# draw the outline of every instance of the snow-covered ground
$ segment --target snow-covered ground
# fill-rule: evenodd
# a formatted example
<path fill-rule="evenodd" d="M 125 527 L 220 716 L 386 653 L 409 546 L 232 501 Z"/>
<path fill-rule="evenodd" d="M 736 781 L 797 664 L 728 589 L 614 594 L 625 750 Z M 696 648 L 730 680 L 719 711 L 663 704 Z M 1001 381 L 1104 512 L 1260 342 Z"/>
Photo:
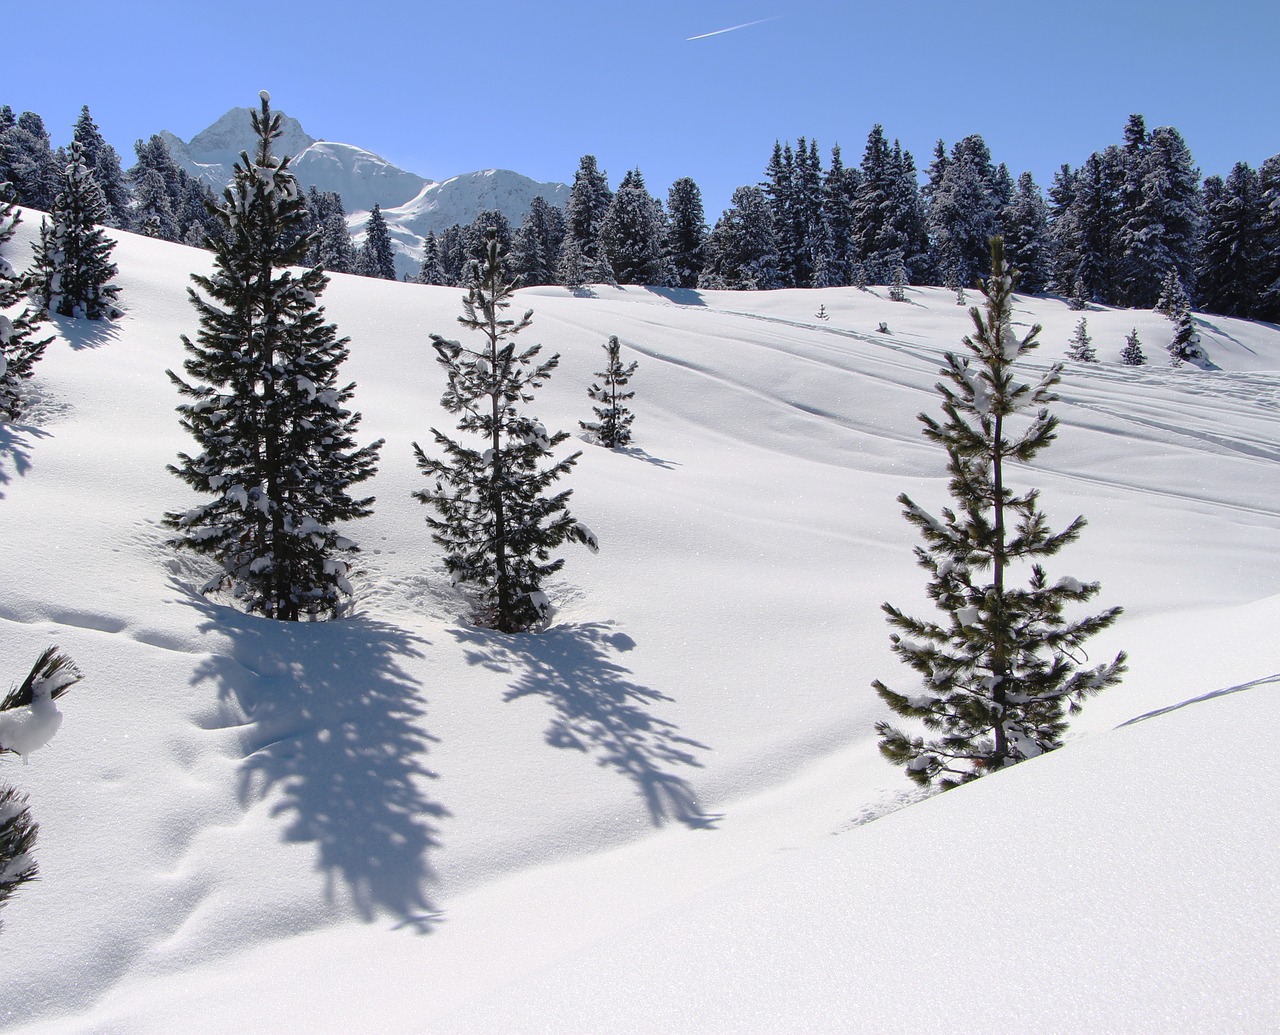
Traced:
<path fill-rule="evenodd" d="M 410 444 L 449 428 L 428 332 L 455 333 L 461 291 L 336 276 L 323 301 L 347 336 L 365 441 L 385 436 L 376 514 L 351 529 L 363 549 L 355 617 L 323 625 L 276 625 L 195 594 L 205 570 L 166 547 L 159 518 L 193 499 L 165 466 L 186 448 L 166 371 L 184 360 L 179 335 L 196 330 L 186 275 L 209 264 L 200 252 L 119 234 L 123 319 L 110 326 L 65 320 L 37 374 L 31 421 L 0 433 L 0 510 L 4 531 L 0 645 L 14 680 L 51 641 L 71 652 L 86 676 L 61 702 L 63 729 L 25 765 L 0 760 L 0 778 L 27 790 L 40 825 L 40 882 L 24 887 L 1 914 L 0 1027 L 31 1032 L 412 1031 L 477 1032 L 970 1030 L 1269 1031 L 1280 1029 L 1280 884 L 1275 871 L 1279 766 L 1266 738 L 1280 719 L 1280 421 L 1280 328 L 1210 317 L 1199 322 L 1215 371 L 1165 365 L 1171 325 L 1157 314 L 1097 309 L 1085 314 L 1101 365 L 1070 365 L 1060 390 L 1060 438 L 1020 480 L 1037 486 L 1057 527 L 1083 512 L 1090 526 L 1049 572 L 1103 581 L 1098 607 L 1123 604 L 1125 616 L 1089 646 L 1092 656 L 1131 653 L 1125 683 L 1086 706 L 1063 750 L 926 801 L 877 754 L 873 722 L 886 714 L 869 683 L 910 679 L 890 653 L 880 602 L 924 610 L 924 581 L 896 495 L 935 507 L 945 502 L 945 457 L 921 438 L 915 414 L 938 409 L 938 363 L 970 326 L 950 291 L 909 290 L 907 305 L 853 289 L 759 293 L 528 289 L 533 339 L 563 358 L 533 410 L 552 428 L 576 429 L 609 334 L 637 359 L 635 449 L 612 453 L 580 441 L 572 509 L 602 540 L 598 556 L 574 547 L 550 591 L 559 611 L 545 633 L 508 637 L 471 626 L 426 531 Z M 1017 320 L 1045 324 L 1037 365 L 1061 358 L 1078 316 L 1059 301 L 1019 298 Z M 1122 368 L 1117 355 L 1135 326 L 1153 365 Z M 9 250 L 23 266 L 36 220 L 28 218 Z"/>

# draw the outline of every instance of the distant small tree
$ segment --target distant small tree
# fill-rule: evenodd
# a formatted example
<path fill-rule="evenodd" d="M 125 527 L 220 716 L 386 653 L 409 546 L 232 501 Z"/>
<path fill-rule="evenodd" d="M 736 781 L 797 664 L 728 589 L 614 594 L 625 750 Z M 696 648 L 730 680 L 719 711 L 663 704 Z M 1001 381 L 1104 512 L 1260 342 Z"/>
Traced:
<path fill-rule="evenodd" d="M 1089 306 L 1089 300 L 1087 291 L 1082 277 L 1077 276 L 1074 283 L 1071 295 L 1068 301 L 1068 307 L 1073 311 L 1081 311 L 1086 310 Z"/>
<path fill-rule="evenodd" d="M 948 354 L 939 386 L 945 423 L 921 413 L 925 437 L 946 449 L 954 509 L 944 508 L 939 520 L 902 494 L 904 515 L 925 540 L 914 553 L 930 578 L 928 593 L 942 615 L 941 621 L 918 620 L 886 602 L 893 651 L 922 678 L 915 692 L 896 692 L 878 680 L 873 684 L 883 701 L 898 715 L 920 721 L 935 737 L 914 736 L 884 721 L 877 723 L 881 753 L 919 783 L 949 787 L 1059 747 L 1067 725 L 1065 716 L 1088 697 L 1120 681 L 1126 656 L 1088 670 L 1076 667 L 1084 640 L 1115 622 L 1120 608 L 1072 621 L 1063 616 L 1068 605 L 1090 600 L 1101 588 L 1066 576 L 1051 584 L 1040 561 L 1077 539 L 1086 522 L 1079 517 L 1060 533 L 1052 533 L 1038 505 L 1038 490 L 1012 491 L 1007 461 L 1028 462 L 1055 439 L 1057 422 L 1047 410 L 1063 368 L 1054 364 L 1034 386 L 1023 382 L 1014 369 L 1018 360 L 1037 346 L 1038 324 L 1019 340 L 1012 327 L 1012 282 L 999 236 L 991 243 L 992 275 L 983 287 L 986 312 L 970 309 L 975 331 L 962 340 L 970 355 Z M 1029 567 L 1029 586 L 1016 589 L 1010 578 L 1022 567 Z"/>
<path fill-rule="evenodd" d="M 35 366 L 53 337 L 39 337 L 43 313 L 28 297 L 35 285 L 30 275 L 19 275 L 4 257 L 0 254 L 0 420 L 16 420 L 21 414 L 23 407 L 22 383 L 31 377 Z M 0 183 L 0 250 L 11 239 L 20 220 L 8 183 Z"/>
<path fill-rule="evenodd" d="M 1207 360 L 1208 356 L 1203 347 L 1195 321 L 1190 309 L 1184 309 L 1176 320 L 1174 337 L 1166 347 L 1171 359 L 1171 366 L 1179 366 L 1184 362 L 1199 362 Z"/>
<path fill-rule="evenodd" d="M 446 277 L 441 260 L 438 241 L 433 231 L 429 231 L 425 242 L 423 256 L 417 278 L 417 284 L 443 286 L 446 282 Z"/>
<path fill-rule="evenodd" d="M 72 141 L 59 192 L 53 206 L 51 223 L 43 221 L 33 261 L 37 295 L 47 312 L 76 318 L 113 319 L 122 314 L 115 303 L 120 290 L 112 281 L 119 270 L 109 258 L 116 244 L 105 236 L 102 226 L 106 213 L 102 196 L 91 171 L 84 163 L 79 142 Z"/>
<path fill-rule="evenodd" d="M 73 661 L 56 647 L 50 647 L 42 653 L 21 685 L 12 689 L 0 702 L 0 754 L 18 754 L 25 758 L 32 752 L 44 746 L 59 728 L 62 716 L 54 703 L 83 677 Z M 27 798 L 12 787 L 0 786 L 0 908 L 24 884 L 37 878 L 37 869 L 33 852 L 39 828 L 27 806 Z"/>
<path fill-rule="evenodd" d="M 1190 311 L 1190 302 L 1177 271 L 1170 268 L 1161 282 L 1160 293 L 1154 310 L 1177 324 L 1185 312 Z"/>
<path fill-rule="evenodd" d="M 1140 366 L 1146 364 L 1146 358 L 1135 327 L 1126 337 L 1126 344 L 1121 354 L 1122 361 L 1125 365 Z"/>
<path fill-rule="evenodd" d="M 379 205 L 375 203 L 366 226 L 366 234 L 364 242 L 360 249 L 357 261 L 357 272 L 363 276 L 382 279 L 395 280 L 396 276 L 394 256 L 390 235 Z"/>
<path fill-rule="evenodd" d="M 636 393 L 624 390 L 638 366 L 638 360 L 624 366 L 620 357 L 620 344 L 617 336 L 612 336 L 604 346 L 607 356 L 606 369 L 596 374 L 600 381 L 592 384 L 588 391 L 589 398 L 600 404 L 593 408 L 597 421 L 578 423 L 601 445 L 611 449 L 627 445 L 631 440 L 630 428 L 635 416 L 624 404 Z"/>
<path fill-rule="evenodd" d="M 1087 320 L 1083 316 L 1077 323 L 1067 349 L 1067 357 L 1078 362 L 1091 363 L 1098 363 L 1097 354 L 1092 344 L 1092 339 L 1087 330 Z"/>
<path fill-rule="evenodd" d="M 413 495 L 436 514 L 427 518 L 433 540 L 445 550 L 445 566 L 455 582 L 476 588 L 481 598 L 477 620 L 504 633 L 528 630 L 549 619 L 551 605 L 542 587 L 545 579 L 563 567 L 563 558 L 551 559 L 551 552 L 566 541 L 580 542 L 596 550 L 596 537 L 567 510 L 571 489 L 549 494 L 550 487 L 576 465 L 580 452 L 549 464 L 553 448 L 568 439 L 568 432 L 549 433 L 535 417 L 519 411 L 518 405 L 530 402 L 558 365 L 559 355 L 538 363 L 539 344 L 517 352 L 512 338 L 531 324 L 532 309 L 517 320 L 502 316 L 515 295 L 495 236 L 491 234 L 486 257 L 469 286 L 459 324 L 482 337 L 477 349 L 433 333 L 430 339 L 448 379 L 441 403 L 447 412 L 460 415 L 458 430 L 481 438 L 477 449 L 431 429 L 444 458 L 429 457 L 416 442 L 413 446 L 419 468 L 432 484 Z"/>
<path fill-rule="evenodd" d="M 894 252 L 892 259 L 892 268 L 891 281 L 888 293 L 890 300 L 897 302 L 906 302 L 907 273 L 901 252 Z"/>

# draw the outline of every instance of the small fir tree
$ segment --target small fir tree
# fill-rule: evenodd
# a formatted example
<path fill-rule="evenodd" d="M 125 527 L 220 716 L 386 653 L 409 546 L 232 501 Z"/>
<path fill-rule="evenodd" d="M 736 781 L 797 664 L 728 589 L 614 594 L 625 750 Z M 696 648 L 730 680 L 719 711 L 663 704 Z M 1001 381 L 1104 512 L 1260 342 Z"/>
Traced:
<path fill-rule="evenodd" d="M 1097 363 L 1097 355 L 1092 343 L 1092 339 L 1087 330 L 1087 318 L 1081 317 L 1075 327 L 1067 349 L 1067 357 L 1078 362 L 1091 363 Z"/>
<path fill-rule="evenodd" d="M 1126 344 L 1121 353 L 1121 360 L 1125 365 L 1136 366 L 1146 365 L 1146 356 L 1142 349 L 1136 327 L 1126 337 Z"/>
<path fill-rule="evenodd" d="M 897 302 L 906 302 L 907 273 L 901 252 L 894 252 L 892 260 L 892 277 L 888 295 L 891 300 Z"/>
<path fill-rule="evenodd" d="M 22 383 L 32 376 L 35 364 L 40 359 L 52 337 L 39 337 L 42 312 L 28 297 L 35 286 L 30 275 L 19 275 L 10 263 L 0 254 L 0 420 L 14 421 L 20 417 L 23 407 Z M 0 249 L 11 239 L 20 220 L 8 183 L 0 183 Z"/>
<path fill-rule="evenodd" d="M 918 563 L 930 574 L 929 595 L 943 616 L 939 621 L 920 620 L 886 603 L 893 651 L 922 678 L 919 690 L 900 694 L 877 680 L 873 687 L 896 714 L 922 722 L 935 737 L 914 736 L 883 721 L 877 724 L 882 754 L 922 785 L 938 780 L 945 789 L 1060 746 L 1067 713 L 1088 697 L 1119 681 L 1125 656 L 1088 670 L 1076 667 L 1083 642 L 1116 620 L 1120 608 L 1072 621 L 1063 616 L 1066 606 L 1090 600 L 1100 585 L 1063 577 L 1052 584 L 1040 562 L 1075 540 L 1086 523 L 1079 517 L 1060 533 L 1052 533 L 1038 504 L 1038 490 L 1015 492 L 1008 483 L 1010 461 L 1026 463 L 1054 440 L 1057 422 L 1047 411 L 1062 369 L 1054 364 L 1034 386 L 1023 382 L 1015 370 L 1016 361 L 1037 346 L 1038 325 L 1019 340 L 1012 329 L 1012 281 L 998 236 L 992 242 L 992 276 L 983 287 L 986 314 L 973 307 L 974 333 L 963 339 L 970 356 L 948 355 L 940 384 L 945 423 L 921 413 L 925 437 L 948 451 L 951 495 L 956 504 L 934 517 L 902 494 L 905 518 L 920 531 L 925 545 L 915 548 Z M 1027 589 L 1012 585 L 1015 569 L 1030 566 Z"/>
<path fill-rule="evenodd" d="M 391 280 L 397 279 L 395 270 L 394 253 L 390 236 L 385 220 L 380 211 L 380 206 L 375 202 L 367 223 L 365 238 L 358 255 L 356 272 L 363 276 Z"/>
<path fill-rule="evenodd" d="M 1161 282 L 1160 294 L 1153 311 L 1160 313 L 1174 323 L 1178 323 L 1184 314 L 1190 310 L 1190 301 L 1184 288 L 1180 277 L 1175 269 L 1170 268 Z"/>
<path fill-rule="evenodd" d="M 215 240 L 214 274 L 191 277 L 204 294 L 188 291 L 201 320 L 195 342 L 183 335 L 187 380 L 168 372 L 185 401 L 178 408 L 182 424 L 201 448 L 194 457 L 183 453 L 171 471 L 208 499 L 188 511 L 167 513 L 165 523 L 177 533 L 173 544 L 216 558 L 222 570 L 203 589 L 229 589 L 250 611 L 289 621 L 334 615 L 351 591 L 347 575 L 357 545 L 338 530 L 341 523 L 370 514 L 373 498 L 353 498 L 347 490 L 373 475 L 381 441 L 360 449 L 353 441 L 361 416 L 348 408 L 355 386 L 338 380 L 348 349 L 317 301 L 329 280 L 319 268 L 294 272 L 313 240 L 296 232 L 309 216 L 288 160 L 272 154 L 272 142 L 281 135 L 281 115 L 272 112 L 266 91 L 251 121 L 258 141 L 254 158 L 242 152 L 217 214 L 224 230 Z"/>
<path fill-rule="evenodd" d="M 100 225 L 106 216 L 102 195 L 82 157 L 80 144 L 73 140 L 58 195 L 52 209 L 52 223 L 43 220 L 34 259 L 37 296 L 47 312 L 76 318 L 113 319 L 122 314 L 115 303 L 120 289 L 111 282 L 118 271 L 110 256 L 116 244 L 107 238 Z"/>
<path fill-rule="evenodd" d="M 1174 337 L 1166 347 L 1171 359 L 1171 365 L 1176 367 L 1187 361 L 1198 363 L 1208 360 L 1208 356 L 1203 347 L 1193 315 L 1189 308 L 1182 310 L 1176 321 Z"/>
<path fill-rule="evenodd" d="M 1074 282 L 1071 295 L 1068 302 L 1068 307 L 1073 311 L 1083 311 L 1087 309 L 1089 305 L 1089 301 L 1087 291 L 1082 277 L 1077 276 Z"/>
<path fill-rule="evenodd" d="M 44 746 L 59 728 L 62 717 L 54 702 L 83 678 L 73 661 L 55 646 L 43 651 L 22 684 L 0 699 L 0 754 L 19 754 L 25 759 L 32 751 Z M 24 884 L 37 878 L 37 869 L 33 852 L 39 828 L 27 805 L 27 798 L 12 787 L 0 786 L 0 908 Z"/>
<path fill-rule="evenodd" d="M 588 391 L 589 398 L 601 405 L 592 407 L 597 419 L 592 422 L 578 422 L 600 445 L 612 449 L 627 445 L 631 440 L 630 428 L 635 416 L 624 404 L 634 396 L 634 391 L 623 391 L 638 367 L 638 360 L 624 366 L 620 357 L 620 344 L 617 336 L 612 336 L 604 346 L 607 356 L 606 370 L 595 374 L 601 381 L 592 384 Z"/>
<path fill-rule="evenodd" d="M 532 309 L 517 320 L 501 315 L 510 307 L 515 287 L 504 276 L 504 257 L 491 234 L 485 259 L 472 279 L 458 323 L 482 339 L 477 349 L 432 333 L 431 340 L 448 381 L 441 403 L 448 412 L 461 415 L 457 430 L 480 437 L 479 449 L 467 446 L 432 428 L 432 434 L 445 457 L 431 458 L 414 442 L 418 467 L 432 484 L 413 495 L 435 512 L 427 518 L 435 542 L 445 549 L 445 565 L 455 583 L 475 588 L 480 598 L 477 620 L 504 633 L 531 629 L 549 619 L 551 605 L 542 587 L 545 579 L 563 567 L 563 558 L 552 559 L 550 553 L 566 541 L 580 542 L 596 550 L 595 536 L 568 512 L 570 489 L 552 493 L 552 486 L 576 464 L 580 452 L 550 463 L 553 448 L 569 438 L 567 431 L 550 434 L 536 418 L 521 411 L 558 366 L 559 355 L 538 363 L 539 344 L 517 352 L 513 337 L 531 325 Z"/>

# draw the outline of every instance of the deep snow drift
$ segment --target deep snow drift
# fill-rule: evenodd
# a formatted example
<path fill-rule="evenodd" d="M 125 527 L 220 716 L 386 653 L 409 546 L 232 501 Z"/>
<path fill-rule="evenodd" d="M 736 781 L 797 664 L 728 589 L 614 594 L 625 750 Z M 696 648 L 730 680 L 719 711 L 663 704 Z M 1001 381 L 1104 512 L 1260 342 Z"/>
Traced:
<path fill-rule="evenodd" d="M 186 448 L 168 378 L 196 324 L 186 276 L 210 261 L 200 252 L 118 234 L 124 318 L 111 326 L 66 320 L 37 373 L 32 416 L 0 437 L 0 510 L 6 528 L 0 642 L 14 680 L 50 641 L 72 654 L 86 676 L 60 703 L 62 730 L 26 764 L 0 761 L 0 777 L 27 791 L 41 826 L 39 883 L 25 887 L 2 913 L 0 1025 L 28 1032 L 290 1030 L 592 1031 L 913 1030 L 947 1016 L 959 1028 L 1273 1030 L 1280 1024 L 1274 989 L 1280 946 L 1274 852 L 1277 762 L 1258 737 L 1279 719 L 1280 517 L 1277 488 L 1280 330 L 1218 317 L 1199 321 L 1215 370 L 1169 369 L 1162 349 L 1173 327 L 1157 314 L 1100 310 L 1085 313 L 1102 364 L 1069 366 L 1059 395 L 1060 438 L 1019 481 L 1037 485 L 1057 527 L 1082 512 L 1091 524 L 1048 572 L 1103 581 L 1098 607 L 1123 604 L 1126 616 L 1089 646 L 1096 657 L 1129 650 L 1126 682 L 1086 707 L 1063 750 L 926 802 L 875 751 L 873 678 L 904 684 L 878 604 L 927 607 L 898 493 L 931 507 L 945 503 L 945 457 L 921 438 L 915 413 L 936 410 L 939 358 L 968 330 L 968 315 L 944 289 L 910 290 L 907 305 L 853 289 L 737 294 L 621 289 L 521 291 L 535 321 L 527 335 L 563 360 L 532 409 L 549 427 L 576 429 L 611 333 L 637 358 L 635 448 L 611 453 L 580 440 L 572 510 L 601 537 L 598 556 L 576 548 L 549 590 L 559 612 L 545 633 L 507 637 L 471 626 L 426 531 L 410 444 L 449 424 L 427 333 L 455 334 L 461 291 L 337 276 L 322 300 L 350 344 L 364 441 L 385 437 L 376 514 L 350 530 L 364 551 L 350 620 L 287 628 L 195 594 L 206 570 L 167 547 L 159 518 L 192 498 L 165 466 Z M 1019 298 L 1016 320 L 1045 324 L 1034 367 L 1062 357 L 1077 317 L 1061 301 Z M 1152 366 L 1119 366 L 1125 333 L 1136 326 Z M 36 220 L 29 217 L 9 251 L 23 265 Z"/>

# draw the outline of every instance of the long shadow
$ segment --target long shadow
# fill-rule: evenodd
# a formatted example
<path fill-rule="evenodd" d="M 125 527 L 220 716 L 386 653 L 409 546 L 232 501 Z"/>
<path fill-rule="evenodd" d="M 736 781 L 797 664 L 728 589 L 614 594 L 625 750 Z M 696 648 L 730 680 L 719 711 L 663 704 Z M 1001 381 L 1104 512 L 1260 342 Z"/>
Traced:
<path fill-rule="evenodd" d="M 425 933 L 440 919 L 425 890 L 435 879 L 428 855 L 439 846 L 437 823 L 451 813 L 427 794 L 426 786 L 436 775 L 423 764 L 430 745 L 438 740 L 423 728 L 425 709 L 418 688 L 401 666 L 401 659 L 420 657 L 424 641 L 388 623 L 365 618 L 316 623 L 283 623 L 248 615 L 191 594 L 191 603 L 207 618 L 201 629 L 231 637 L 232 652 L 212 658 L 197 669 L 192 683 L 212 681 L 232 718 L 227 721 L 242 728 L 239 794 L 245 807 L 273 795 L 272 815 L 285 818 L 285 840 L 313 843 L 330 902 L 344 887 L 365 921 L 390 913 L 403 925 Z"/>
<path fill-rule="evenodd" d="M 676 304 L 688 306 L 705 307 L 706 303 L 702 294 L 695 289 L 681 288 L 673 288 L 645 285 L 643 289 L 664 298 Z"/>
<path fill-rule="evenodd" d="M 633 781 L 656 827 L 672 819 L 692 828 L 712 828 L 720 817 L 703 811 L 692 785 L 675 770 L 681 767 L 702 767 L 696 752 L 708 750 L 707 746 L 680 734 L 675 724 L 655 717 L 648 709 L 672 699 L 631 679 L 631 672 L 613 657 L 636 647 L 632 638 L 599 622 L 581 625 L 559 626 L 537 634 L 507 635 L 480 628 L 452 629 L 451 634 L 466 647 L 467 662 L 515 676 L 504 698 L 507 702 L 534 695 L 544 697 L 555 711 L 545 735 L 548 744 L 594 756 L 599 765 L 611 768 Z"/>
<path fill-rule="evenodd" d="M 31 447 L 34 440 L 50 437 L 49 433 L 32 426 L 20 424 L 11 424 L 0 421 L 0 487 L 7 486 L 14 476 L 21 477 L 25 476 L 31 468 Z M 0 498 L 4 498 L 4 491 L 0 488 Z"/>
<path fill-rule="evenodd" d="M 654 456 L 638 446 L 615 447 L 614 452 L 624 455 L 629 456 L 665 470 L 673 470 L 678 467 L 682 466 L 679 462 L 668 460 Z"/>

